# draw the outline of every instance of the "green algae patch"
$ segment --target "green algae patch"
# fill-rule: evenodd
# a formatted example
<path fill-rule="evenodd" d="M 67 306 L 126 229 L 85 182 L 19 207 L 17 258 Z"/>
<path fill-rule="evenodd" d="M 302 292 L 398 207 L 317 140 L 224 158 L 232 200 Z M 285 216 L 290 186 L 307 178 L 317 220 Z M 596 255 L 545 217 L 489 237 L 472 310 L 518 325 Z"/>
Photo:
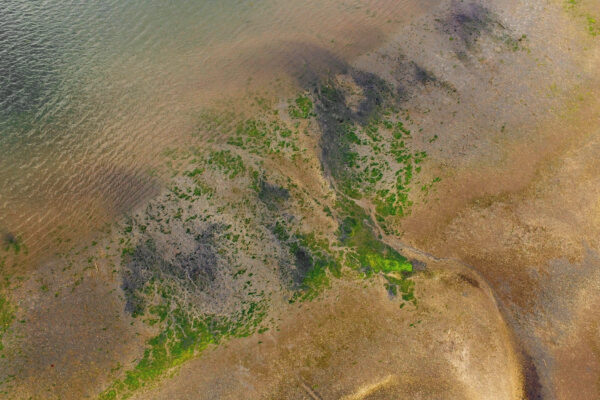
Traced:
<path fill-rule="evenodd" d="M 290 105 L 288 109 L 288 112 L 291 118 L 306 119 L 314 115 L 313 110 L 313 103 L 311 99 L 307 96 L 301 96 L 296 97 L 294 104 Z"/>
<path fill-rule="evenodd" d="M 374 227 L 373 223 L 362 208 L 349 199 L 338 200 L 337 208 L 343 219 L 340 224 L 338 234 L 340 242 L 349 249 L 346 254 L 346 265 L 352 269 L 360 272 L 365 278 L 369 278 L 377 274 L 382 275 L 387 281 L 385 286 L 390 294 L 395 295 L 399 292 L 402 293 L 402 300 L 414 302 L 414 282 L 408 279 L 413 272 L 413 266 L 408 259 L 376 237 L 373 231 Z"/>
<path fill-rule="evenodd" d="M 313 232 L 309 234 L 295 234 L 296 241 L 291 244 L 290 248 L 292 252 L 296 257 L 297 266 L 302 273 L 300 289 L 293 296 L 292 301 L 299 300 L 310 300 L 314 298 L 326 288 L 330 286 L 329 277 L 332 276 L 338 278 L 341 276 L 341 263 L 336 254 L 330 249 L 329 242 L 323 239 L 319 240 Z M 305 253 L 308 264 L 302 272 L 303 266 L 298 264 L 299 255 L 301 252 Z"/>
<path fill-rule="evenodd" d="M 393 249 L 376 238 L 371 229 L 364 221 L 356 217 L 349 216 L 344 219 L 340 227 L 340 234 L 342 243 L 352 249 L 348 254 L 349 265 L 354 269 L 361 270 L 367 275 L 372 275 L 373 273 L 412 272 L 412 266 L 406 258 Z"/>
<path fill-rule="evenodd" d="M 230 150 L 222 150 L 213 152 L 208 156 L 207 164 L 212 165 L 221 171 L 231 179 L 235 178 L 238 175 L 244 173 L 246 169 L 243 162 L 242 158 L 238 155 L 233 154 Z"/>
<path fill-rule="evenodd" d="M 318 121 L 322 131 L 321 146 L 322 150 L 321 159 L 334 181 L 338 190 L 344 195 L 353 199 L 367 199 L 375 205 L 378 221 L 383 222 L 389 217 L 402 217 L 409 215 L 417 195 L 426 196 L 428 191 L 423 190 L 414 195 L 410 193 L 414 187 L 433 186 L 436 182 L 425 183 L 418 179 L 428 153 L 421 150 L 413 150 L 412 145 L 414 138 L 410 128 L 415 126 L 408 113 L 398 108 L 397 104 L 400 100 L 381 79 L 371 74 L 358 74 L 354 76 L 355 83 L 364 89 L 365 97 L 355 110 L 348 105 L 343 91 L 332 81 L 322 85 L 315 98 Z M 392 233 L 387 224 L 381 224 L 386 233 Z M 423 71 L 425 81 L 433 79 Z M 435 141 L 437 136 L 429 142 Z"/>
<path fill-rule="evenodd" d="M 121 263 L 121 288 L 125 296 L 125 312 L 147 325 L 154 334 L 145 344 L 143 355 L 130 368 L 112 377 L 116 379 L 99 395 L 99 399 L 122 399 L 130 397 L 138 391 L 154 386 L 157 382 L 175 372 L 178 366 L 190 359 L 201 356 L 206 349 L 232 338 L 248 336 L 265 328 L 269 293 L 261 283 L 259 276 L 260 261 L 252 262 L 261 255 L 249 246 L 250 241 L 259 238 L 246 230 L 259 225 L 251 211 L 246 212 L 249 202 L 248 198 L 237 203 L 221 201 L 229 188 L 245 186 L 254 169 L 241 163 L 244 155 L 235 149 L 216 149 L 212 146 L 204 151 L 194 151 L 194 156 L 159 197 L 149 202 L 144 210 L 127 218 L 122 229 L 118 252 L 115 256 Z M 263 201 L 275 204 L 285 201 L 286 192 L 264 184 Z M 215 171 L 226 181 L 232 179 L 231 184 L 209 187 L 206 183 Z M 239 213 L 246 217 L 235 227 L 229 213 Z M 248 264 L 239 263 L 241 253 Z M 189 245 L 182 250 L 181 242 Z M 162 242 L 167 237 L 170 243 Z M 219 285 L 225 280 L 227 285 Z"/>
<path fill-rule="evenodd" d="M 8 330 L 15 317 L 14 312 L 14 308 L 10 303 L 7 298 L 0 294 L 0 351 L 3 350 L 3 341 L 2 343 L 3 336 Z"/>
<path fill-rule="evenodd" d="M 15 256 L 22 252 L 25 254 L 28 252 L 27 247 L 20 236 L 16 236 L 11 233 L 6 233 L 2 239 L 4 251 L 9 252 L 14 252 Z"/>
<path fill-rule="evenodd" d="M 369 267 L 372 271 L 377 272 L 391 273 L 392 272 L 412 272 L 412 265 L 401 256 L 393 254 L 383 256 L 377 253 L 368 253 L 363 255 L 363 264 Z"/>
<path fill-rule="evenodd" d="M 594 17 L 590 15 L 586 15 L 587 29 L 589 34 L 593 36 L 599 36 L 600 34 L 600 25 L 599 20 Z"/>
<path fill-rule="evenodd" d="M 340 256 L 331 249 L 330 242 L 326 239 L 320 238 L 313 232 L 305 234 L 298 232 L 290 234 L 286 225 L 283 221 L 277 221 L 272 228 L 272 232 L 279 242 L 287 248 L 294 261 L 295 267 L 291 277 L 291 282 L 293 294 L 289 302 L 312 300 L 330 286 L 330 277 L 337 278 L 341 277 L 342 263 Z"/>
<path fill-rule="evenodd" d="M 566 9 L 573 13 L 577 17 L 583 20 L 586 27 L 586 31 L 593 37 L 600 36 L 600 19 L 595 16 L 590 14 L 583 10 L 583 6 L 580 0 L 567 0 L 565 4 Z"/>
<path fill-rule="evenodd" d="M 166 376 L 175 368 L 188 360 L 201 354 L 208 346 L 217 344 L 229 338 L 249 336 L 257 330 L 266 314 L 266 303 L 262 301 L 248 303 L 233 316 L 201 315 L 195 315 L 174 296 L 172 290 L 155 282 L 147 287 L 147 291 L 160 295 L 161 304 L 149 307 L 148 315 L 155 318 L 161 324 L 162 328 L 159 334 L 148 340 L 146 349 L 141 359 L 132 370 L 126 371 L 124 377 L 116 381 L 99 395 L 99 400 L 122 399 L 130 397 L 134 392 L 144 387 L 152 386 L 156 382 Z"/>
<path fill-rule="evenodd" d="M 230 132 L 228 137 L 227 144 L 244 150 L 248 153 L 257 155 L 261 157 L 272 155 L 285 155 L 291 158 L 298 157 L 301 151 L 299 144 L 299 130 L 296 124 L 291 125 L 286 123 L 275 115 L 264 113 L 238 123 L 237 127 L 234 132 Z"/>

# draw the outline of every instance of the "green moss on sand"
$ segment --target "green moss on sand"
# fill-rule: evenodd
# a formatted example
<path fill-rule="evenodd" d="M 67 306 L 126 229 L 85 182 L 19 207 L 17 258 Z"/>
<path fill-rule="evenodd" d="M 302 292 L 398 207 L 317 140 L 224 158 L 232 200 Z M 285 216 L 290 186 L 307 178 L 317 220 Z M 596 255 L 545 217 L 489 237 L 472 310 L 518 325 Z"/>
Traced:
<path fill-rule="evenodd" d="M 214 166 L 228 176 L 229 179 L 233 179 L 238 175 L 245 172 L 245 167 L 241 157 L 238 155 L 234 155 L 231 151 L 227 150 L 223 150 L 219 151 L 211 152 L 207 161 L 208 164 Z"/>
<path fill-rule="evenodd" d="M 310 117 L 314 115 L 313 110 L 313 102 L 308 96 L 304 96 L 300 95 L 295 100 L 295 104 L 289 106 L 288 110 L 290 117 L 294 118 L 298 118 L 305 119 Z"/>
<path fill-rule="evenodd" d="M 15 317 L 14 312 L 14 308 L 10 303 L 7 298 L 0 294 L 0 350 L 4 349 L 2 341 L 3 336 L 8 330 L 11 324 Z"/>
<path fill-rule="evenodd" d="M 231 337 L 243 337 L 248 336 L 255 332 L 266 314 L 266 303 L 262 301 L 249 303 L 233 316 L 221 316 L 211 315 L 193 316 L 176 299 L 172 298 L 170 290 L 156 286 L 154 289 L 160 292 L 163 303 L 149 308 L 148 317 L 155 317 L 161 323 L 162 329 L 160 333 L 149 340 L 141 360 L 136 364 L 134 368 L 126 372 L 124 377 L 115 381 L 98 396 L 100 400 L 124 399 L 129 397 L 136 391 L 143 387 L 150 386 L 165 376 L 172 370 L 186 361 L 198 355 L 210 345 L 219 343 Z"/>
<path fill-rule="evenodd" d="M 341 243 L 350 249 L 346 254 L 346 265 L 353 269 L 361 272 L 367 278 L 379 273 L 388 280 L 386 287 L 393 286 L 392 293 L 399 289 L 403 294 L 403 300 L 413 300 L 413 283 L 407 279 L 413 272 L 413 266 L 405 257 L 376 237 L 373 231 L 373 223 L 363 210 L 351 200 L 341 199 L 336 205 L 342 219 L 339 229 L 339 238 Z"/>

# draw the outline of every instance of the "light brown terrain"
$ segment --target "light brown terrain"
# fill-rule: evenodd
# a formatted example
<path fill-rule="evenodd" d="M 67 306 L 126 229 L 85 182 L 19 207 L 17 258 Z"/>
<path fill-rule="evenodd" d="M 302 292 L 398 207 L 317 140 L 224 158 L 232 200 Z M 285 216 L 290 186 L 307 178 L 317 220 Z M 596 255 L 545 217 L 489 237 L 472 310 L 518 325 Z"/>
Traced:
<path fill-rule="evenodd" d="M 432 262 L 427 277 L 418 281 L 420 305 L 417 310 L 401 309 L 389 299 L 380 282 L 368 285 L 361 282 L 345 282 L 331 289 L 322 300 L 303 305 L 282 318 L 277 332 L 269 332 L 247 339 L 235 340 L 184 366 L 172 381 L 139 397 L 146 399 L 228 399 L 251 398 L 298 399 L 427 399 L 436 398 L 485 399 L 520 398 L 522 381 L 519 375 L 519 355 L 515 353 L 510 333 L 486 287 L 481 284 L 464 268 L 449 262 Z M 454 306 L 458 297 L 461 307 Z"/>

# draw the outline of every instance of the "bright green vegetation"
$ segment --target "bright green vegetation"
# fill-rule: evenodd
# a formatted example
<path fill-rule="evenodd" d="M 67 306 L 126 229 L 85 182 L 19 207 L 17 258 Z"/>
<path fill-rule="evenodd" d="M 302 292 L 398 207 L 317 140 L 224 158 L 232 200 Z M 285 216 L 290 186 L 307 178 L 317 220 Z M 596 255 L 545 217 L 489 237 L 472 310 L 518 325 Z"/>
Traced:
<path fill-rule="evenodd" d="M 346 265 L 362 273 L 366 279 L 376 274 L 382 274 L 387 281 L 386 287 L 390 293 L 395 295 L 399 289 L 402 294 L 402 299 L 414 301 L 413 289 L 415 284 L 407 278 L 413 273 L 413 266 L 407 259 L 392 248 L 376 238 L 373 229 L 373 223 L 362 209 L 350 199 L 339 201 L 337 207 L 343 219 L 339 229 L 339 238 L 341 243 L 350 249 L 346 254 Z"/>
<path fill-rule="evenodd" d="M 344 217 L 339 229 L 338 237 L 339 242 L 335 245 L 345 250 L 338 252 L 332 250 L 329 241 L 317 238 L 314 233 L 308 234 L 296 233 L 292 235 L 288 233 L 285 223 L 278 221 L 272 229 L 278 240 L 287 246 L 294 257 L 299 276 L 297 276 L 297 288 L 289 302 L 312 300 L 330 285 L 330 277 L 340 278 L 343 265 L 360 273 L 364 279 L 368 279 L 380 273 L 387 281 L 386 287 L 391 294 L 401 293 L 403 300 L 414 302 L 414 282 L 408 279 L 413 271 L 413 266 L 407 259 L 392 248 L 376 238 L 373 232 L 372 223 L 362 209 L 351 200 L 346 200 L 338 202 L 337 211 Z"/>
<path fill-rule="evenodd" d="M 566 6 L 569 11 L 575 12 L 577 16 L 583 18 L 586 24 L 587 32 L 591 35 L 595 37 L 600 35 L 600 19 L 588 13 L 579 11 L 581 5 L 579 0 L 566 0 Z"/>
<path fill-rule="evenodd" d="M 195 316 L 188 307 L 175 297 L 175 291 L 163 282 L 153 281 L 144 288 L 145 293 L 159 299 L 157 304 L 149 307 L 147 314 L 149 325 L 159 324 L 162 328 L 160 333 L 148 341 L 148 346 L 142 358 L 132 370 L 127 371 L 124 378 L 116 381 L 107 389 L 100 394 L 99 399 L 104 400 L 129 398 L 137 389 L 151 384 L 185 361 L 199 354 L 211 344 L 217 344 L 228 338 L 249 336 L 257 330 L 266 313 L 266 307 L 264 301 L 247 303 L 238 313 L 231 317 L 208 315 Z"/>
<path fill-rule="evenodd" d="M 411 303 L 416 304 L 416 300 L 414 296 L 414 281 L 407 279 L 400 279 L 395 276 L 389 274 L 384 276 L 387 281 L 385 284 L 385 287 L 391 295 L 396 296 L 400 293 L 403 300 L 413 302 Z"/>
<path fill-rule="evenodd" d="M 344 193 L 353 198 L 368 197 L 374 202 L 379 219 L 393 216 L 401 217 L 409 214 L 413 201 L 410 195 L 410 191 L 416 177 L 421 171 L 421 165 L 427 156 L 427 152 L 411 150 L 410 142 L 412 138 L 411 132 L 399 118 L 399 114 L 388 110 L 381 118 L 373 117 L 364 128 L 357 126 L 347 127 L 346 137 L 350 149 L 343 158 L 345 167 L 349 172 L 345 174 L 340 186 Z"/>
<path fill-rule="evenodd" d="M 14 314 L 14 309 L 5 296 L 0 295 L 0 351 L 3 347 L 2 339 L 4 334 L 6 333 L 15 317 Z"/>
<path fill-rule="evenodd" d="M 285 243 L 288 245 L 291 253 L 295 258 L 296 267 L 299 272 L 298 277 L 298 289 L 294 294 L 290 302 L 299 301 L 312 300 L 326 288 L 330 286 L 329 276 L 339 278 L 341 275 L 341 268 L 342 264 L 338 255 L 333 253 L 327 240 L 317 238 L 314 233 L 306 234 L 297 233 Z"/>
<path fill-rule="evenodd" d="M 297 126 L 288 126 L 276 116 L 271 116 L 264 114 L 261 119 L 255 118 L 245 120 L 239 123 L 235 131 L 230 137 L 227 144 L 246 150 L 250 153 L 262 156 L 279 154 L 286 155 L 290 158 L 297 157 L 301 150 L 298 144 L 298 138 L 299 132 Z"/>
<path fill-rule="evenodd" d="M 235 155 L 229 150 L 223 150 L 210 153 L 208 158 L 207 163 L 214 166 L 228 176 L 229 180 L 234 178 L 241 173 L 245 172 L 245 167 L 241 157 L 239 155 Z"/>
<path fill-rule="evenodd" d="M 288 112 L 291 118 L 299 118 L 306 119 L 314 115 L 313 110 L 313 104 L 311 100 L 308 96 L 303 96 L 301 95 L 295 99 L 295 104 L 289 105 Z"/>
<path fill-rule="evenodd" d="M 593 17 L 590 15 L 586 15 L 586 19 L 588 26 L 588 31 L 592 36 L 596 36 L 600 35 L 600 24 L 597 19 Z"/>
<path fill-rule="evenodd" d="M 440 179 L 428 184 L 419 181 L 418 176 L 427 157 L 426 151 L 413 150 L 413 136 L 409 127 L 415 126 L 408 112 L 400 110 L 394 105 L 393 92 L 379 78 L 367 74 L 362 77 L 366 97 L 359 107 L 362 111 L 358 114 L 349 108 L 342 92 L 331 82 L 321 87 L 318 105 L 318 118 L 323 129 L 323 160 L 335 180 L 337 188 L 348 197 L 355 199 L 366 198 L 376 206 L 377 218 L 386 233 L 392 233 L 385 222 L 388 217 L 402 217 L 409 214 L 415 199 L 411 194 L 411 189 L 425 185 L 431 186 Z M 434 142 L 438 136 L 433 136 L 428 143 Z M 417 194 L 423 195 L 425 191 Z"/>
<path fill-rule="evenodd" d="M 229 125 L 228 129 L 221 128 L 223 135 L 228 138 L 227 144 L 241 149 L 260 157 L 276 155 L 281 155 L 293 160 L 299 157 L 305 149 L 300 146 L 299 137 L 302 127 L 305 122 L 301 121 L 290 122 L 280 117 L 278 110 L 272 110 L 267 107 L 267 101 L 260 103 L 263 107 L 250 118 L 234 117 L 239 122 Z M 306 96 L 299 96 L 288 108 L 288 113 L 291 119 L 308 119 L 314 115 L 312 100 Z"/>

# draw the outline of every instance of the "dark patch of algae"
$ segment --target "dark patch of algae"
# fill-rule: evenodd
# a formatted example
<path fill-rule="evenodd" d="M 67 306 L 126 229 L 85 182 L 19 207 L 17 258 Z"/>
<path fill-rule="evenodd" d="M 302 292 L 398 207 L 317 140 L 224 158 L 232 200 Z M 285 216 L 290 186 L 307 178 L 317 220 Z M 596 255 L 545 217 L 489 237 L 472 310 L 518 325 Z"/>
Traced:
<path fill-rule="evenodd" d="M 262 215 L 247 224 L 262 224 L 272 235 L 272 239 L 287 256 L 292 269 L 282 275 L 282 281 L 292 292 L 289 303 L 312 300 L 330 285 L 330 278 L 340 278 L 344 266 L 365 279 L 382 275 L 389 295 L 416 304 L 412 279 L 413 266 L 406 258 L 380 240 L 375 234 L 377 225 L 386 231 L 385 218 L 406 215 L 410 209 L 409 189 L 420 169 L 419 164 L 426 156 L 426 152 L 412 152 L 409 148 L 411 133 L 401 120 L 394 106 L 394 94 L 382 80 L 371 74 L 354 72 L 354 81 L 364 89 L 365 97 L 354 112 L 347 104 L 344 95 L 331 80 L 319 85 L 313 94 L 304 93 L 291 102 L 287 109 L 290 124 L 282 119 L 276 110 L 232 124 L 224 149 L 209 151 L 204 158 L 196 152 L 192 156 L 192 169 L 182 174 L 193 183 L 186 186 L 180 182 L 172 187 L 170 198 L 183 204 L 173 216 L 151 214 L 148 220 L 135 226 L 144 235 L 148 224 L 159 223 L 161 233 L 169 234 L 176 223 L 200 220 L 209 223 L 216 216 L 211 214 L 186 216 L 185 208 L 196 201 L 211 201 L 215 192 L 205 174 L 217 170 L 229 181 L 246 179 L 258 205 L 264 206 Z M 215 263 L 220 254 L 212 237 L 197 233 L 198 250 L 190 262 L 164 260 L 158 256 L 150 238 L 142 247 L 131 247 L 129 237 L 133 229 L 130 224 L 124 230 L 122 261 L 125 270 L 123 287 L 131 314 L 150 325 L 160 327 L 160 333 L 148 341 L 146 350 L 137 365 L 100 394 L 100 400 L 129 398 L 137 389 L 150 385 L 187 360 L 198 355 L 210 345 L 220 343 L 229 338 L 242 337 L 266 330 L 264 323 L 268 310 L 267 296 L 257 296 L 242 302 L 238 310 L 225 316 L 196 313 L 192 305 L 183 301 L 182 290 L 201 290 L 210 286 L 216 272 L 207 267 L 194 272 L 193 266 Z M 326 207 L 326 214 L 338 221 L 338 230 L 333 243 L 315 233 L 302 233 L 284 207 L 295 200 L 293 191 L 268 181 L 261 162 L 249 166 L 248 158 L 271 156 L 287 156 L 294 161 L 302 157 L 299 124 L 302 120 L 317 121 L 321 131 L 321 161 L 330 176 L 338 198 L 333 210 Z M 240 249 L 259 237 L 233 231 L 230 227 L 213 223 L 210 229 L 215 230 L 235 248 Z M 355 201 L 362 198 L 370 200 L 376 205 L 377 221 L 373 221 Z M 232 278 L 252 276 L 242 264 Z M 192 286 L 186 289 L 174 282 L 190 281 Z M 395 170 L 395 175 L 384 177 L 384 170 Z M 218 213 L 224 211 L 229 204 L 218 208 Z M 429 188 L 437 181 L 422 186 Z M 252 284 L 250 279 L 244 289 Z"/>

